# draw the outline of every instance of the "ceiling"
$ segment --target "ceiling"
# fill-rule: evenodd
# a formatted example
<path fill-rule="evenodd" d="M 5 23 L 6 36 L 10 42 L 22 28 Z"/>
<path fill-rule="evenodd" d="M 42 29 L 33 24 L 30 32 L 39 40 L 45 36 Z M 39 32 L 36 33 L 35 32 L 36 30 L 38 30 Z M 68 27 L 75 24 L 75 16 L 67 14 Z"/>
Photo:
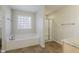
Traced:
<path fill-rule="evenodd" d="M 41 5 L 10 5 L 11 8 L 17 10 L 27 11 L 32 12 L 37 12 L 39 10 L 40 6 Z M 55 11 L 60 9 L 61 8 L 65 6 L 63 5 L 46 5 L 45 8 L 45 14 L 48 14 Z"/>
<path fill-rule="evenodd" d="M 64 7 L 66 5 L 46 5 L 45 8 L 45 14 L 50 14 L 50 13 L 58 10 Z"/>
<path fill-rule="evenodd" d="M 32 12 L 37 12 L 39 10 L 40 6 L 41 5 L 10 5 L 10 9 L 11 8 L 15 10 L 27 11 Z"/>

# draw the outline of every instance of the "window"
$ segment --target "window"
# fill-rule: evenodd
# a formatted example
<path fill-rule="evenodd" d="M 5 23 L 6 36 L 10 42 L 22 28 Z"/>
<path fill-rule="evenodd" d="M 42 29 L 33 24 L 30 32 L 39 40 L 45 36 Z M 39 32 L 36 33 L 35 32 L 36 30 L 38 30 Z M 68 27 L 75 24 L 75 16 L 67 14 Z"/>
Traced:
<path fill-rule="evenodd" d="M 17 24 L 18 29 L 32 29 L 32 17 L 30 16 L 18 16 L 18 26 Z"/>

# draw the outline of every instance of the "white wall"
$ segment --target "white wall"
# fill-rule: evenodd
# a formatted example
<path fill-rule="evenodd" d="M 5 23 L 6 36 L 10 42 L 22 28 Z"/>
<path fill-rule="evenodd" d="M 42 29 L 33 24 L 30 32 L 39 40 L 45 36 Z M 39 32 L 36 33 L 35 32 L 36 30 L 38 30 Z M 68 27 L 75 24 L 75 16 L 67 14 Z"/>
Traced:
<path fill-rule="evenodd" d="M 39 42 L 40 40 L 40 45 L 43 47 L 45 47 L 45 43 L 44 36 L 44 30 L 43 32 L 44 28 L 44 18 L 45 20 L 44 11 L 44 6 L 40 6 L 40 8 L 36 16 L 36 31 L 38 36 L 40 36 L 39 40 L 40 38 Z"/>
<path fill-rule="evenodd" d="M 57 11 L 51 15 L 53 17 L 54 15 L 54 28 L 55 40 L 61 41 L 61 40 L 70 38 L 77 37 L 79 36 L 79 6 L 65 6 L 65 7 Z M 76 25 L 61 25 L 64 24 L 72 24 L 73 23 Z"/>
<path fill-rule="evenodd" d="M 10 8 L 6 6 L 1 6 L 2 10 L 2 51 L 3 53 L 6 49 L 6 42 L 9 38 L 11 29 L 10 31 L 10 23 L 9 19 L 12 18 L 9 16 L 11 16 L 10 12 Z"/>

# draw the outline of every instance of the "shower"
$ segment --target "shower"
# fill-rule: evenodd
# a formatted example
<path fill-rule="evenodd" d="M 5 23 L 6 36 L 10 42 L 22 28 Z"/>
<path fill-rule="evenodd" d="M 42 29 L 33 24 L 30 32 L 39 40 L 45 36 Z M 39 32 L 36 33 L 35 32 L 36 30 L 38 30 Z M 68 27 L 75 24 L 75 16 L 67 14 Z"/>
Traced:
<path fill-rule="evenodd" d="M 54 37 L 53 36 L 53 19 L 48 18 L 48 16 L 46 16 L 46 19 L 44 21 L 44 29 L 45 41 L 47 42 L 48 41 L 52 41 Z"/>

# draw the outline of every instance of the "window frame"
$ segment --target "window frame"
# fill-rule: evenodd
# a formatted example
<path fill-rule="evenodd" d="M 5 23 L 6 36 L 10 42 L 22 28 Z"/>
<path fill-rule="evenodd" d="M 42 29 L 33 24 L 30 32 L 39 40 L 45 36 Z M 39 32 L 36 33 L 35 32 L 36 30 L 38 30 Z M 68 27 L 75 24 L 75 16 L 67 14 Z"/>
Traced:
<path fill-rule="evenodd" d="M 35 33 L 36 33 L 36 13 L 28 12 L 21 11 L 17 10 L 13 10 L 12 13 L 12 17 L 13 21 L 12 19 L 13 26 L 12 24 L 13 28 L 13 30 L 12 30 L 14 33 L 19 35 L 20 34 L 26 34 L 30 33 L 28 34 Z M 32 29 L 19 29 L 17 28 L 18 16 L 31 16 L 32 18 Z"/>
<path fill-rule="evenodd" d="M 32 17 L 30 16 L 20 16 L 18 15 L 17 28 L 18 29 L 23 29 L 21 30 L 26 29 L 27 30 L 28 29 L 32 29 Z M 25 17 L 25 18 L 24 19 L 24 17 Z M 21 20 L 21 18 L 22 18 L 22 19 Z M 30 19 L 29 20 L 29 18 L 30 18 Z"/>

